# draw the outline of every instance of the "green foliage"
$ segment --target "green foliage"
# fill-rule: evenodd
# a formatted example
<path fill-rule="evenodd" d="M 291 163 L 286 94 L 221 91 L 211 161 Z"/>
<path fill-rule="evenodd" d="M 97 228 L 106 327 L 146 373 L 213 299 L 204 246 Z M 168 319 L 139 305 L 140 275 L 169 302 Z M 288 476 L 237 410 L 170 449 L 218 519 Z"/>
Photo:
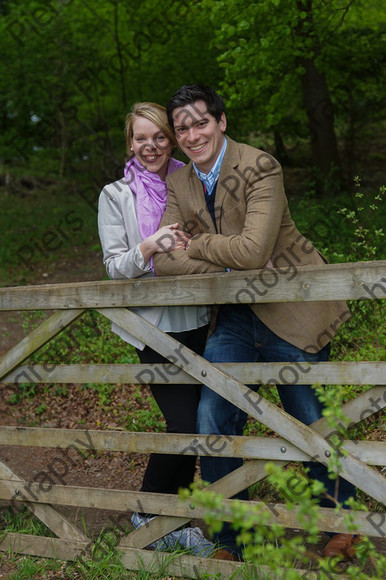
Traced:
<path fill-rule="evenodd" d="M 330 429 L 330 434 L 327 439 L 331 446 L 330 450 L 331 456 L 328 461 L 329 478 L 333 479 L 337 479 L 342 468 L 340 458 L 346 456 L 347 452 L 342 447 L 343 438 L 347 436 L 347 431 L 346 427 L 350 421 L 344 414 L 342 408 L 344 397 L 344 390 L 341 386 L 336 385 L 331 389 L 327 389 L 323 386 L 319 385 L 313 385 L 319 400 L 323 403 L 324 407 L 323 414 Z"/>
<path fill-rule="evenodd" d="M 106 533 L 103 530 L 95 540 L 90 553 L 87 558 L 81 558 L 75 563 L 69 565 L 69 569 L 78 575 L 80 573 L 81 577 L 93 579 L 97 580 L 102 579 L 109 580 L 112 578 L 127 578 L 127 572 L 121 562 L 119 552 L 115 549 L 121 537 L 112 532 Z"/>
<path fill-rule="evenodd" d="M 351 180 L 354 160 L 359 159 L 363 138 L 368 138 L 375 123 L 385 120 L 385 32 L 386 14 L 384 6 L 378 1 L 366 7 L 360 2 L 314 0 L 310 2 L 287 0 L 262 0 L 245 3 L 241 0 L 221 1 L 203 0 L 202 7 L 215 26 L 214 46 L 220 51 L 218 62 L 224 73 L 222 88 L 230 113 L 230 132 L 239 135 L 262 134 L 267 143 L 267 133 L 272 132 L 280 136 L 288 146 L 299 145 L 306 139 L 313 144 L 323 137 L 322 130 L 335 119 L 334 132 L 344 140 L 348 175 Z M 335 144 L 330 139 L 330 147 L 325 146 L 312 161 L 327 178 L 323 157 L 330 161 L 330 171 L 339 159 L 334 155 L 330 160 L 330 151 Z M 317 86 L 316 75 L 322 81 Z M 308 91 L 307 84 L 314 88 Z M 319 109 L 320 102 L 325 104 Z"/>
<path fill-rule="evenodd" d="M 224 496 L 209 491 L 199 482 L 192 485 L 192 491 L 182 489 L 179 494 L 181 500 L 188 501 L 190 506 L 203 506 L 207 511 L 204 518 L 211 533 L 220 531 L 224 521 L 229 521 L 238 533 L 238 543 L 243 549 L 243 556 L 247 565 L 252 563 L 264 577 L 269 569 L 268 576 L 289 579 L 302 578 L 304 572 L 295 569 L 311 569 L 322 578 L 329 578 L 331 573 L 339 573 L 338 559 L 322 559 L 311 547 L 317 543 L 320 531 L 319 522 L 321 515 L 316 498 L 323 492 L 323 488 L 319 482 L 310 480 L 292 468 L 283 469 L 273 463 L 267 463 L 265 467 L 267 474 L 267 483 L 276 488 L 279 492 L 287 510 L 294 511 L 299 526 L 303 531 L 302 535 L 288 536 L 285 531 L 285 526 L 274 521 L 272 515 L 277 513 L 274 507 L 261 501 L 251 506 L 238 500 L 234 500 L 228 505 L 224 504 Z M 357 552 L 358 565 L 350 565 L 345 571 L 349 578 L 367 578 L 382 579 L 385 572 L 386 558 L 378 553 L 368 538 L 364 538 Z M 342 518 L 349 532 L 355 533 L 357 529 L 353 522 L 352 511 L 342 510 L 338 504 L 335 510 Z M 365 506 L 351 499 L 349 502 L 351 510 L 366 510 Z M 372 566 L 371 577 L 368 572 L 369 560 Z"/>
<path fill-rule="evenodd" d="M 69 2 L 21 0 L 7 3 L 7 10 L 0 13 L 1 38 L 0 47 L 4 63 L 0 80 L 3 110 L 0 155 L 9 164 L 20 163 L 33 169 L 42 167 L 57 175 L 102 175 L 112 177 L 124 159 L 123 129 L 125 116 L 134 101 L 149 100 L 164 104 L 175 89 L 185 82 L 201 80 L 217 84 L 220 74 L 215 59 L 215 50 L 208 47 L 212 36 L 211 22 L 198 17 L 194 2 L 187 0 L 183 2 L 146 0 L 139 3 L 132 0 L 95 3 L 76 0 Z"/>
<path fill-rule="evenodd" d="M 347 257 L 347 261 L 369 261 L 380 259 L 385 250 L 384 233 L 381 226 L 382 220 L 382 210 L 386 187 L 380 187 L 378 192 L 372 195 L 367 194 L 362 191 L 360 177 L 355 178 L 356 191 L 354 197 L 354 203 L 352 208 L 343 208 L 339 211 L 351 225 L 354 229 L 352 240 L 350 248 L 350 252 Z"/>
<path fill-rule="evenodd" d="M 52 578 L 54 573 L 56 578 L 60 578 L 64 580 L 70 580 L 70 577 L 63 575 L 63 565 L 60 561 L 56 561 L 41 559 L 30 557 L 23 557 L 18 559 L 15 565 L 16 569 L 9 572 L 7 575 L 7 580 L 30 580 L 42 578 Z"/>
<path fill-rule="evenodd" d="M 293 568 L 310 569 L 328 579 L 328 573 L 340 573 L 336 558 L 332 561 L 320 557 L 312 548 L 318 541 L 320 513 L 315 497 L 321 492 L 320 483 L 311 482 L 292 469 L 284 469 L 269 462 L 266 466 L 267 482 L 280 490 L 287 510 L 296 510 L 296 518 L 304 534 L 291 537 L 286 535 L 284 526 L 273 521 L 274 508 L 261 501 L 251 506 L 235 499 L 227 506 L 222 495 L 206 490 L 199 481 L 192 486 L 192 491 L 182 490 L 179 494 L 181 500 L 188 501 L 189 505 L 205 507 L 207 511 L 204 519 L 212 533 L 220 531 L 223 521 L 230 521 L 234 529 L 238 531 L 238 542 L 243 548 L 243 555 L 247 565 L 252 563 L 263 577 L 268 572 L 269 577 L 292 579 L 301 578 L 304 573 Z M 386 562 L 386 557 L 376 553 L 372 543 L 365 538 L 357 554 L 359 565 L 352 565 L 344 571 L 351 578 L 369 578 L 368 571 L 362 571 L 370 558 L 373 568 L 371 578 L 383 578 Z M 355 532 L 352 522 L 352 515 L 346 510 L 336 509 L 343 518 L 349 530 Z M 353 501 L 351 507 L 356 509 L 363 508 Z"/>
<path fill-rule="evenodd" d="M 162 432 L 165 430 L 165 423 L 160 410 L 154 398 L 150 397 L 146 400 L 148 408 L 139 408 L 133 413 L 128 416 L 126 422 L 126 426 L 127 430 L 135 432 L 145 432 L 151 430 L 151 431 Z M 139 404 L 144 404 L 144 397 L 143 392 L 140 387 L 137 387 L 133 394 L 133 399 Z"/>
<path fill-rule="evenodd" d="M 356 183 L 357 188 L 351 208 L 343 208 L 339 211 L 344 217 L 351 230 L 346 258 L 347 261 L 368 261 L 380 259 L 384 256 L 385 245 L 384 241 L 382 204 L 385 191 L 384 187 L 380 188 L 378 193 L 370 194 L 362 192 L 359 179 Z M 343 327 L 341 331 L 341 340 L 339 346 L 340 352 L 352 360 L 364 351 L 369 360 L 383 360 L 386 353 L 385 348 L 385 329 L 381 322 L 383 309 L 382 300 L 373 300 L 355 301 L 348 302 L 353 316 Z M 364 291 L 364 297 L 383 297 L 378 290 L 365 286 Z"/>
<path fill-rule="evenodd" d="M 124 160 L 123 132 L 124 118 L 133 101 L 150 100 L 165 104 L 176 88 L 186 83 L 203 82 L 222 89 L 229 108 L 230 133 L 236 136 L 263 133 L 267 142 L 267 132 L 275 131 L 291 146 L 310 139 L 302 82 L 306 62 L 312 62 L 325 80 L 334 106 L 336 129 L 342 140 L 351 167 L 364 135 L 369 140 L 369 131 L 385 117 L 385 8 L 379 0 L 365 9 L 362 2 L 314 0 L 310 2 L 287 0 L 232 1 L 194 0 L 157 2 L 153 0 L 95 3 L 78 0 L 44 3 L 40 0 L 6 1 L 6 9 L 0 10 L 0 47 L 4 62 L 0 82 L 1 102 L 4 113 L 1 120 L 0 155 L 7 167 L 17 166 L 60 176 L 87 175 L 101 179 L 114 179 Z"/>
<path fill-rule="evenodd" d="M 332 262 L 358 262 L 384 259 L 385 245 L 383 228 L 385 219 L 384 204 L 385 187 L 380 187 L 378 191 L 361 185 L 360 179 L 356 177 L 354 194 L 350 196 L 346 194 L 323 202 L 317 201 L 312 194 L 303 197 L 292 207 L 292 213 L 299 230 Z M 386 344 L 385 329 L 381 322 L 383 315 L 383 300 L 347 301 L 352 314 L 351 318 L 340 328 L 337 337 L 332 343 L 332 358 L 340 360 L 383 360 L 386 353 L 384 346 Z M 364 296 L 383 298 L 381 290 L 369 288 L 363 291 Z"/>

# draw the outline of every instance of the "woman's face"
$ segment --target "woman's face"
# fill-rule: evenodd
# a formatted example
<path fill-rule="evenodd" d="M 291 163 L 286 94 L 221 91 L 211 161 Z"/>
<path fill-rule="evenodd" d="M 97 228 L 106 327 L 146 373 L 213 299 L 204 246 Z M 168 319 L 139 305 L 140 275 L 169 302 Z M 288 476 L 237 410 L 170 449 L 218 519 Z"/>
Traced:
<path fill-rule="evenodd" d="M 137 160 L 151 172 L 156 173 L 165 181 L 167 170 L 167 165 L 171 156 L 172 148 L 172 144 L 164 132 L 153 122 L 143 117 L 136 117 L 133 123 L 132 149 Z"/>

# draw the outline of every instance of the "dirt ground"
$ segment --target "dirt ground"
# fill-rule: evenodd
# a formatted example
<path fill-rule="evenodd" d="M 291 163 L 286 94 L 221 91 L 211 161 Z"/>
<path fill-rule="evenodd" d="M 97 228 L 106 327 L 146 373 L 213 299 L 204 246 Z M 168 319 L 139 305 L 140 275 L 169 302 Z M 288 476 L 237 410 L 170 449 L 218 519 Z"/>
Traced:
<path fill-rule="evenodd" d="M 107 411 L 100 406 L 97 393 L 89 389 L 71 388 L 67 393 L 32 402 L 27 399 L 16 405 L 6 404 L 7 397 L 3 397 L 0 403 L 0 425 L 39 425 L 45 427 L 95 429 L 124 429 L 127 413 L 134 413 L 136 403 L 131 403 L 132 408 L 128 409 L 126 405 L 133 386 L 121 384 L 116 386 L 113 397 L 112 411 Z M 63 476 L 65 485 L 133 490 L 139 490 L 146 463 L 146 456 L 138 454 L 103 452 L 93 452 L 82 458 L 76 451 L 71 451 L 68 456 L 69 468 Z M 31 284 L 60 283 L 103 279 L 105 275 L 100 252 L 94 252 L 90 257 L 90 251 L 78 247 L 71 261 L 67 258 L 59 259 L 50 266 L 36 268 L 27 283 Z M 0 446 L 0 459 L 20 477 L 30 482 L 48 467 L 58 455 L 58 449 L 6 446 Z M 102 510 L 61 507 L 59 510 L 83 530 L 83 518 L 90 537 L 96 537 L 103 528 L 111 526 L 111 520 L 117 513 Z M 0 357 L 23 338 L 22 322 L 19 313 L 0 313 Z M 377 549 L 386 555 L 386 539 L 373 539 Z M 44 414 L 44 422 L 41 423 L 38 406 L 44 403 L 50 411 Z M 316 549 L 319 553 L 329 538 L 322 533 Z M 7 578 L 7 564 L 0 565 L 0 578 Z M 5 509 L 9 502 L 0 501 L 0 505 Z M 292 534 L 300 532 L 292 530 Z M 116 409 L 122 409 L 117 414 Z"/>

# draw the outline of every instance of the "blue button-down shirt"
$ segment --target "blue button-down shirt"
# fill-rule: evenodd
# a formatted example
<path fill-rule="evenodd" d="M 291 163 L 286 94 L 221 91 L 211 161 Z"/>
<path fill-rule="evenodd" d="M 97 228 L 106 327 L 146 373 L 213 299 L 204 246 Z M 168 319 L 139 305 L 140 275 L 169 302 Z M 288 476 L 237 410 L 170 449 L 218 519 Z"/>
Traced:
<path fill-rule="evenodd" d="M 208 174 L 201 172 L 197 167 L 195 163 L 193 163 L 193 166 L 199 179 L 204 183 L 206 190 L 206 194 L 210 196 L 212 193 L 216 183 L 218 180 L 223 160 L 227 146 L 227 140 L 225 137 L 223 146 L 221 151 L 214 165 Z"/>

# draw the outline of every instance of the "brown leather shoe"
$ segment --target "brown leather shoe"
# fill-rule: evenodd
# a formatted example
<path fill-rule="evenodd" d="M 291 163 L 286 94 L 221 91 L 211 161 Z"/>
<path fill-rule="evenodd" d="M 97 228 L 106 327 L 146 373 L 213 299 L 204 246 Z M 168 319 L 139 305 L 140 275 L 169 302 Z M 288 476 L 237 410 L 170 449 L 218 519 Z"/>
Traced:
<path fill-rule="evenodd" d="M 219 548 L 212 553 L 210 557 L 212 558 L 224 560 L 233 561 L 238 561 L 238 558 L 233 554 L 227 550 L 225 549 Z"/>
<path fill-rule="evenodd" d="M 355 556 L 355 545 L 359 543 L 361 540 L 360 536 L 355 536 L 348 534 L 335 534 L 329 541 L 324 548 L 322 552 L 323 557 L 334 557 L 339 556 L 345 561 L 352 560 Z"/>

